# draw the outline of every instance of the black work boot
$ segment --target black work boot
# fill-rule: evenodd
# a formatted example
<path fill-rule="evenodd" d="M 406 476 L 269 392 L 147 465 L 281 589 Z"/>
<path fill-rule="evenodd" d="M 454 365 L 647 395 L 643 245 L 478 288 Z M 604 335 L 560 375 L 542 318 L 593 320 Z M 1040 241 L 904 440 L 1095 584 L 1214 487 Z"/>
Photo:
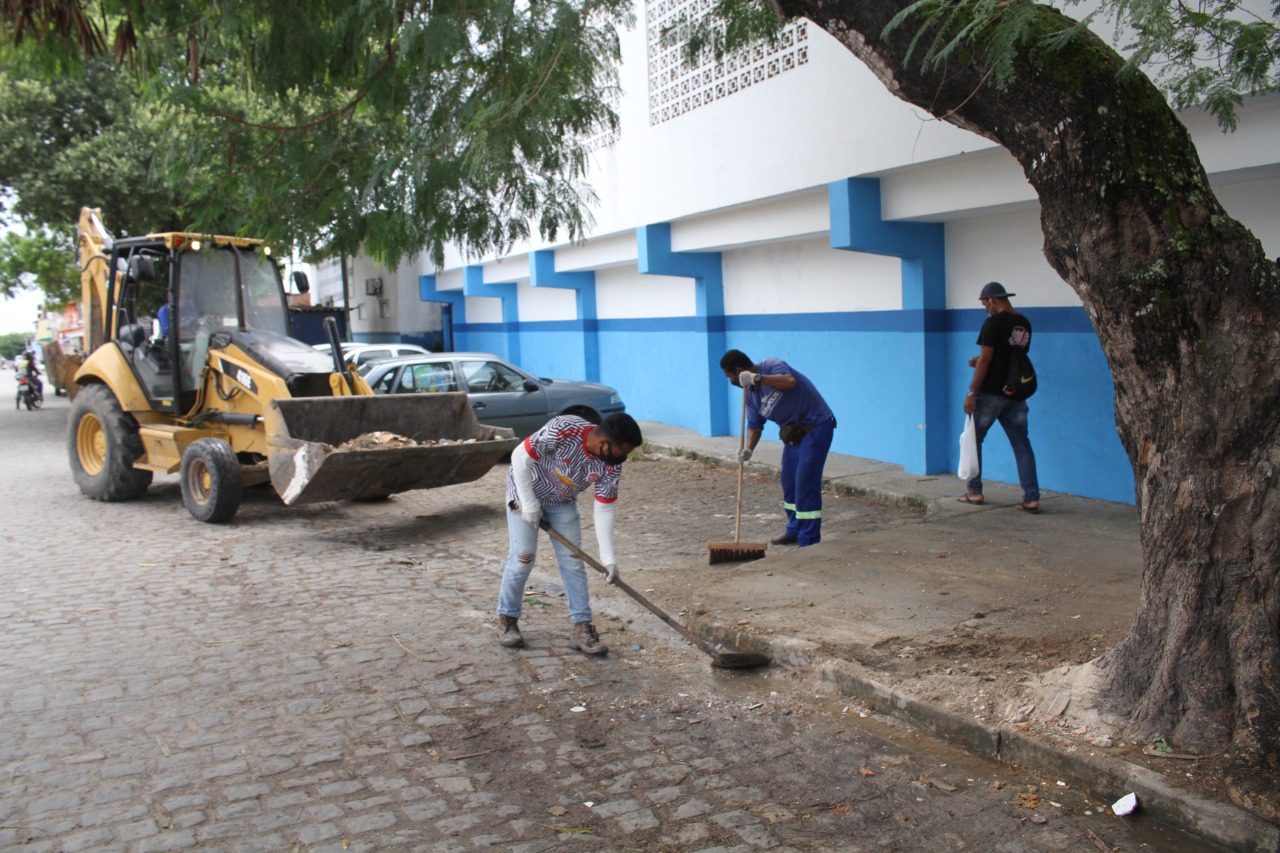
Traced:
<path fill-rule="evenodd" d="M 499 614 L 498 621 L 498 636 L 500 644 L 505 647 L 516 648 L 524 647 L 525 643 L 518 626 L 518 618 Z"/>
<path fill-rule="evenodd" d="M 782 535 L 774 538 L 770 540 L 770 544 L 777 545 L 792 545 L 797 543 L 798 541 L 797 537 L 785 533 Z"/>
<path fill-rule="evenodd" d="M 574 623 L 574 631 L 569 643 L 570 648 L 577 650 L 589 655 L 605 655 L 608 651 L 608 647 L 600 641 L 599 637 L 591 622 Z"/>

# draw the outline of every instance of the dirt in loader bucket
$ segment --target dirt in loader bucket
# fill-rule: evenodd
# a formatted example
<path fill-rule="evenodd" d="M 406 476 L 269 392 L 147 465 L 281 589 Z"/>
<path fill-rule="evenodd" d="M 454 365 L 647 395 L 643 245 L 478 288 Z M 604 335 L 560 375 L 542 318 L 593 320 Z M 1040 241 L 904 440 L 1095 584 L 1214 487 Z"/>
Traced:
<path fill-rule="evenodd" d="M 481 478 L 519 443 L 511 430 L 478 423 L 465 393 L 441 393 L 414 395 L 301 398 L 273 401 L 266 417 L 269 469 L 272 483 L 286 504 L 293 505 L 345 499 L 371 499 L 406 491 L 463 483 Z"/>
<path fill-rule="evenodd" d="M 379 431 L 359 436 L 344 443 L 337 450 L 365 450 L 394 449 L 404 447 L 428 447 L 462 443 L 467 444 L 477 443 L 480 439 L 472 438 L 457 440 L 446 438 L 435 440 L 429 439 L 418 441 L 407 437 L 384 431 Z"/>

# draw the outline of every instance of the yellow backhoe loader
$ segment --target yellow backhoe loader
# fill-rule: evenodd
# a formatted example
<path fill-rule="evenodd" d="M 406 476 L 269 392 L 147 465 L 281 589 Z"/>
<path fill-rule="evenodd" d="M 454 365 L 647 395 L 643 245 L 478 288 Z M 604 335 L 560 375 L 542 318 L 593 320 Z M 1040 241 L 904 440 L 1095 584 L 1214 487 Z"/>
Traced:
<path fill-rule="evenodd" d="M 374 499 L 405 491 L 472 481 L 482 476 L 518 443 L 511 430 L 479 424 L 464 393 L 375 396 L 354 369 L 289 336 L 286 297 L 279 269 L 260 240 L 170 232 L 113 240 L 96 209 L 83 208 L 78 225 L 87 358 L 77 371 L 67 438 L 71 469 L 81 492 L 98 501 L 124 501 L 142 497 L 156 472 L 179 473 L 184 505 L 197 520 L 216 523 L 229 521 L 239 508 L 243 487 L 270 482 L 287 505 L 344 499 Z M 295 272 L 294 281 L 300 292 L 307 292 L 306 276 Z M 339 353 L 336 329 L 330 322 L 332 353 Z"/>

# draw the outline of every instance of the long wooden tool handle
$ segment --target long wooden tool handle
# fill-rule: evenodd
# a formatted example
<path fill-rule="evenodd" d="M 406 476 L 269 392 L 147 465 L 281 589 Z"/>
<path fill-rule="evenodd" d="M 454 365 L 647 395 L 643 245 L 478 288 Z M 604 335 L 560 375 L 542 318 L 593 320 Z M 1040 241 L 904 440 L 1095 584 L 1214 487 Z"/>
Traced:
<path fill-rule="evenodd" d="M 746 434 L 745 430 L 747 406 L 747 390 L 743 389 L 743 396 L 740 433 L 740 452 L 738 478 L 738 487 L 735 529 L 735 544 L 740 542 L 740 535 L 742 504 L 744 469 L 745 463 L 741 458 L 741 450 L 745 448 L 745 440 Z"/>
<path fill-rule="evenodd" d="M 613 584 L 635 600 L 679 633 L 687 640 L 715 658 L 718 654 L 710 644 L 697 636 L 651 602 L 639 592 L 627 584 L 620 578 L 615 578 Z M 540 527 L 574 554 L 603 575 L 608 570 L 594 558 L 550 525 L 546 518 L 539 521 Z"/>

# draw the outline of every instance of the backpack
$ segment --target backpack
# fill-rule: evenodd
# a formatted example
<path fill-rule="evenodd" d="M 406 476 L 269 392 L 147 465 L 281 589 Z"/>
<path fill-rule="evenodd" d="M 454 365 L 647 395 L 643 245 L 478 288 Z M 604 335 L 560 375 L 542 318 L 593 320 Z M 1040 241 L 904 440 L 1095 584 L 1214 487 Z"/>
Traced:
<path fill-rule="evenodd" d="M 1003 391 L 1006 396 L 1021 400 L 1025 400 L 1035 394 L 1038 384 L 1035 371 L 1026 348 L 1013 346 L 1010 350 L 1008 371 Z"/>

